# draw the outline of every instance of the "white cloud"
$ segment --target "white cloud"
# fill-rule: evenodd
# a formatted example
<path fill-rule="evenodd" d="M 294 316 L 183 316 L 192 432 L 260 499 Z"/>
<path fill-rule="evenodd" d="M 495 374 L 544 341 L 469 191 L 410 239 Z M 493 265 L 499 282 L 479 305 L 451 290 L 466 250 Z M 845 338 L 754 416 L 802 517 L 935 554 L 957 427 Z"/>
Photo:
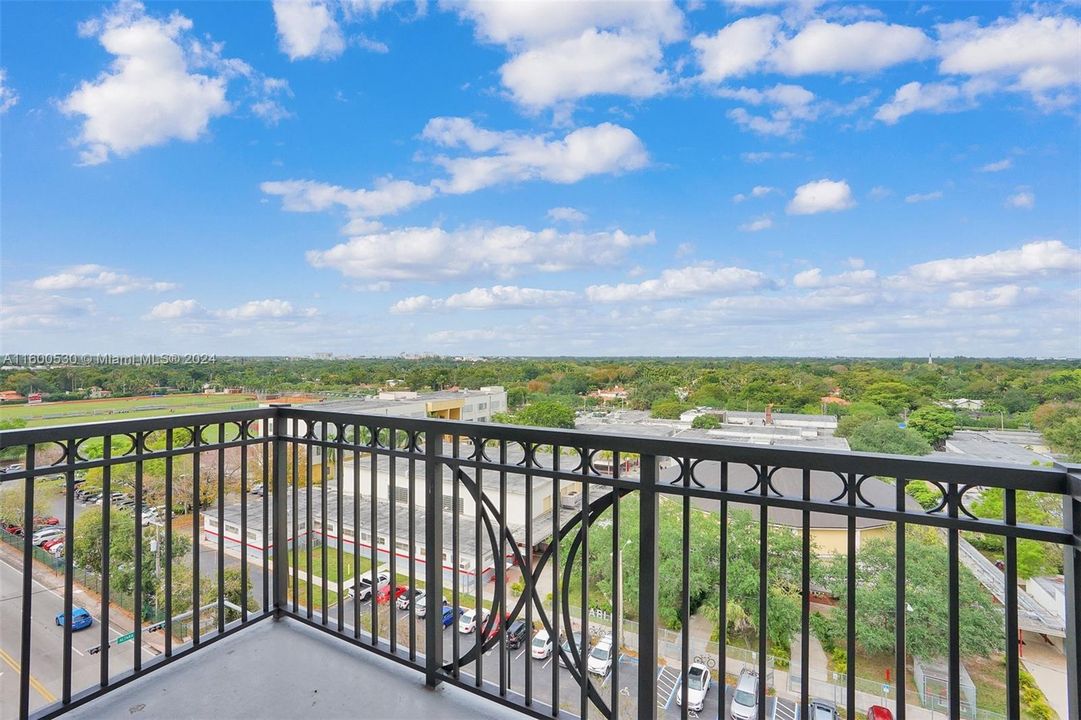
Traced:
<path fill-rule="evenodd" d="M 836 181 L 827 179 L 821 179 L 804 184 L 797 188 L 794 196 L 786 208 L 786 213 L 799 215 L 841 211 L 856 206 L 848 183 L 843 180 Z"/>
<path fill-rule="evenodd" d="M 190 299 L 185 299 L 168 302 L 164 302 L 156 305 L 151 309 L 148 315 L 148 319 L 163 320 L 169 320 L 182 318 L 200 314 L 205 311 L 197 301 Z"/>
<path fill-rule="evenodd" d="M 756 152 L 747 152 L 741 153 L 741 160 L 751 164 L 759 164 L 771 160 L 786 160 L 798 157 L 795 153 L 787 151 L 781 152 L 760 151 Z"/>
<path fill-rule="evenodd" d="M 391 312 L 402 314 L 444 309 L 453 310 L 477 310 L 551 307 L 565 305 L 576 299 L 578 294 L 570 291 L 529 288 L 497 285 L 489 288 L 474 288 L 466 292 L 455 294 L 443 299 L 435 299 L 425 295 L 407 297 L 391 306 Z"/>
<path fill-rule="evenodd" d="M 548 210 L 547 217 L 551 220 L 556 222 L 579 223 L 583 222 L 587 219 L 587 215 L 578 209 L 571 207 L 556 207 Z"/>
<path fill-rule="evenodd" d="M 755 185 L 749 193 L 738 193 L 731 199 L 736 203 L 740 203 L 751 198 L 761 198 L 775 192 L 780 192 L 778 189 L 770 186 Z"/>
<path fill-rule="evenodd" d="M 873 283 L 877 277 L 875 271 L 868 269 L 858 269 L 829 276 L 825 276 L 820 268 L 813 268 L 794 275 L 793 285 L 798 288 L 818 288 L 863 286 Z"/>
<path fill-rule="evenodd" d="M 1067 107 L 1076 101 L 1076 86 L 1081 85 L 1081 25 L 1075 18 L 1065 16 L 1050 16 L 1023 15 L 1015 18 L 1001 18 L 989 26 L 981 27 L 970 20 L 939 26 L 941 63 L 940 72 L 950 75 L 966 75 L 1005 83 L 1005 89 L 1029 93 L 1040 106 L 1047 110 Z"/>
<path fill-rule="evenodd" d="M 759 65 L 776 47 L 780 19 L 774 16 L 764 15 L 737 20 L 711 36 L 702 34 L 695 37 L 691 43 L 697 53 L 698 62 L 702 68 L 701 80 L 718 83 L 730 77 L 739 77 L 754 71 Z"/>
<path fill-rule="evenodd" d="M 793 123 L 798 120 L 814 120 L 821 110 L 820 106 L 814 103 L 815 98 L 814 94 L 798 85 L 778 84 L 773 87 L 761 90 L 746 87 L 735 89 L 720 88 L 715 92 L 719 96 L 743 101 L 756 106 L 766 104 L 775 106 L 768 117 L 753 115 L 743 108 L 734 108 L 728 112 L 728 116 L 744 128 L 765 135 L 787 136 L 793 133 Z"/>
<path fill-rule="evenodd" d="M 331 58 L 341 54 L 345 47 L 345 40 L 328 4 L 319 0 L 274 0 L 273 9 L 281 50 L 287 54 L 291 60 L 310 57 Z"/>
<path fill-rule="evenodd" d="M 375 180 L 374 189 L 350 189 L 310 180 L 266 181 L 259 186 L 263 193 L 282 197 L 282 206 L 284 210 L 295 212 L 320 212 L 336 206 L 341 206 L 363 218 L 392 214 L 434 197 L 435 191 L 432 187 L 387 177 Z"/>
<path fill-rule="evenodd" d="M 81 145 L 80 164 L 91 165 L 105 162 L 111 155 L 126 156 L 140 149 L 176 139 L 192 142 L 206 133 L 211 119 L 230 113 L 235 106 L 225 97 L 230 80 L 241 77 L 249 83 L 248 92 L 264 117 L 272 114 L 272 96 L 287 89 L 284 82 L 263 77 L 242 60 L 221 57 L 222 44 L 191 37 L 192 21 L 176 12 L 162 20 L 146 14 L 142 3 L 124 1 L 105 13 L 103 17 L 80 24 L 79 31 L 82 36 L 95 37 L 114 58 L 109 69 L 92 81 L 84 81 L 59 104 L 63 113 L 84 117 L 77 143 Z"/>
<path fill-rule="evenodd" d="M 772 228 L 773 226 L 773 220 L 769 215 L 755 218 L 739 226 L 739 230 L 746 232 L 756 232 Z"/>
<path fill-rule="evenodd" d="M 1030 190 L 1024 189 L 1018 189 L 1018 191 L 1006 198 L 1005 206 L 1010 208 L 1025 209 L 1032 209 L 1035 205 L 1035 195 Z"/>
<path fill-rule="evenodd" d="M 892 190 L 884 186 L 875 186 L 869 191 L 868 195 L 875 200 L 881 200 L 892 195 Z"/>
<path fill-rule="evenodd" d="M 250 301 L 236 307 L 213 312 L 222 319 L 237 320 L 294 319 L 301 317 L 312 317 L 318 314 L 316 308 L 309 308 L 301 310 L 295 309 L 291 302 L 279 299 L 265 299 Z"/>
<path fill-rule="evenodd" d="M 923 83 L 912 81 L 898 88 L 891 100 L 878 108 L 874 118 L 888 124 L 893 124 L 906 115 L 920 111 L 936 113 L 955 112 L 973 107 L 979 95 L 989 90 L 985 83 L 971 82 L 958 85 L 947 83 Z"/>
<path fill-rule="evenodd" d="M 440 156 L 434 160 L 448 171 L 451 178 L 432 182 L 438 189 L 447 194 L 467 193 L 496 184 L 538 179 L 559 183 L 573 183 L 592 175 L 617 173 L 643 168 L 648 162 L 648 154 L 640 139 L 631 130 L 609 123 L 576 129 L 561 139 L 549 140 L 545 136 L 510 133 L 495 133 L 478 128 L 469 120 L 462 118 L 436 118 L 428 122 L 422 136 L 438 144 L 448 147 L 464 146 L 477 152 L 495 151 L 485 155 L 452 157 Z"/>
<path fill-rule="evenodd" d="M 635 0 L 616 0 L 600 3 L 530 2 L 497 3 L 486 0 L 471 0 L 455 6 L 459 13 L 475 22 L 478 37 L 484 41 L 516 47 L 531 46 L 579 35 L 586 28 L 626 29 L 655 35 L 672 42 L 682 37 L 684 17 L 672 2 L 642 2 Z"/>
<path fill-rule="evenodd" d="M 652 234 L 636 236 L 619 231 L 588 233 L 576 232 L 562 233 L 552 229 L 533 231 L 522 227 L 501 226 L 493 228 L 473 227 L 449 231 L 436 227 L 407 227 L 357 237 L 324 251 L 308 251 L 308 263 L 317 268 L 332 268 L 349 277 L 390 280 L 443 279 L 479 274 L 511 277 L 524 268 L 547 273 L 576 268 L 612 265 L 622 261 L 628 250 L 655 242 Z"/>
<path fill-rule="evenodd" d="M 594 285 L 585 289 L 588 300 L 601 303 L 614 303 L 630 301 L 647 301 L 677 299 L 703 295 L 732 294 L 764 287 L 770 284 L 766 276 L 759 272 L 737 267 L 715 267 L 711 263 L 675 269 L 664 270 L 658 278 L 633 284 L 623 283 L 616 285 Z"/>
<path fill-rule="evenodd" d="M 92 299 L 37 293 L 24 294 L 4 292 L 0 306 L 0 328 L 4 333 L 5 342 L 9 344 L 15 339 L 11 336 L 18 332 L 28 333 L 31 338 L 40 338 L 42 331 L 73 330 L 89 326 L 88 319 L 96 315 L 97 309 Z"/>
<path fill-rule="evenodd" d="M 615 94 L 638 98 L 651 97 L 665 92 L 670 83 L 666 72 L 658 68 L 663 57 L 660 41 L 656 38 L 634 34 L 620 34 L 587 29 L 578 37 L 566 39 L 523 52 L 504 64 L 500 70 L 502 81 L 518 104 L 536 110 L 592 95 Z"/>
<path fill-rule="evenodd" d="M 1058 240 L 1044 240 L 1027 243 L 1019 248 L 963 258 L 942 259 L 911 266 L 900 279 L 930 284 L 991 282 L 1036 275 L 1047 275 L 1061 273 L 1076 273 L 1081 271 L 1081 251 L 1070 247 Z"/>
<path fill-rule="evenodd" d="M 910 204 L 938 200 L 943 197 L 943 191 L 931 191 L 933 192 L 909 194 L 905 198 L 905 202 Z"/>
<path fill-rule="evenodd" d="M 779 46 L 771 58 L 773 67 L 785 74 L 794 75 L 847 72 L 873 72 L 908 61 L 921 59 L 930 55 L 934 47 L 932 41 L 918 28 L 879 22 L 864 21 L 843 25 L 815 19 L 802 28 L 798 34 Z"/>
<path fill-rule="evenodd" d="M 179 287 L 174 283 L 158 281 L 137 277 L 96 264 L 85 264 L 66 268 L 58 273 L 37 278 L 30 284 L 35 290 L 58 291 L 74 289 L 95 289 L 102 290 L 109 294 L 122 294 L 134 291 L 145 290 L 161 292 Z"/>
<path fill-rule="evenodd" d="M 979 168 L 979 172 L 992 173 L 1003 171 L 1011 168 L 1013 164 L 1012 158 L 1004 158 L 1004 159 L 988 163 Z"/>
<path fill-rule="evenodd" d="M 19 96 L 10 86 L 7 82 L 7 74 L 6 69 L 0 67 L 0 114 L 5 113 L 18 103 Z"/>
<path fill-rule="evenodd" d="M 949 307 L 964 309 L 976 309 L 990 307 L 1000 308 L 1014 305 L 1021 296 L 1021 288 L 1012 284 L 992 288 L 987 290 L 970 290 L 953 292 L 949 296 L 947 302 Z"/>

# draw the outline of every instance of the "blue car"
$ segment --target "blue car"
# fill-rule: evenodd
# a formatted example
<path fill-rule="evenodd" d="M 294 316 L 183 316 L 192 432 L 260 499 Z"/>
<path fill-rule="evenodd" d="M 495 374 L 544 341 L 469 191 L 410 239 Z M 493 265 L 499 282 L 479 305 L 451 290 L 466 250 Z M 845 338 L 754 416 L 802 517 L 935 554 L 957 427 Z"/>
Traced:
<path fill-rule="evenodd" d="M 444 605 L 442 611 L 442 626 L 444 629 L 455 623 L 455 614 L 453 608 L 448 605 Z"/>
<path fill-rule="evenodd" d="M 72 613 L 72 617 L 71 626 L 73 630 L 80 630 L 91 626 L 93 622 L 91 615 L 86 609 L 79 607 L 74 607 Z M 55 621 L 57 626 L 62 626 L 64 623 L 64 613 L 60 613 L 56 615 Z"/>

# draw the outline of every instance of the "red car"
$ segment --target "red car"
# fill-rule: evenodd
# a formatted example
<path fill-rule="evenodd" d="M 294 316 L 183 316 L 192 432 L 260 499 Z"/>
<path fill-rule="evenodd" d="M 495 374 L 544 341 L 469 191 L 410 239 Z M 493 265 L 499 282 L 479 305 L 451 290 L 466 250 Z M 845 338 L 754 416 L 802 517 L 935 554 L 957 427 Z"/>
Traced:
<path fill-rule="evenodd" d="M 497 617 L 491 628 L 486 635 L 487 639 L 492 639 L 498 637 L 500 632 L 502 623 L 501 619 Z M 509 620 L 509 612 L 505 616 L 506 619 Z"/>
<path fill-rule="evenodd" d="M 8 533 L 19 537 L 23 536 L 23 531 L 21 527 L 17 525 L 8 523 L 3 523 L 3 530 Z"/>
<path fill-rule="evenodd" d="M 377 602 L 380 604 L 385 604 L 389 602 L 391 598 L 391 594 L 393 589 L 393 598 L 396 600 L 406 593 L 409 590 L 407 586 L 392 586 L 388 584 L 379 589 L 377 596 Z"/>
<path fill-rule="evenodd" d="M 867 720 L 893 720 L 893 714 L 888 708 L 881 706 L 875 705 L 868 708 Z"/>
<path fill-rule="evenodd" d="M 51 516 L 49 517 L 35 516 L 34 521 L 36 526 L 52 526 L 59 525 L 59 519 Z"/>
<path fill-rule="evenodd" d="M 60 537 L 51 539 L 44 542 L 41 546 L 44 550 L 50 551 L 56 546 L 64 543 L 64 537 L 62 536 Z"/>

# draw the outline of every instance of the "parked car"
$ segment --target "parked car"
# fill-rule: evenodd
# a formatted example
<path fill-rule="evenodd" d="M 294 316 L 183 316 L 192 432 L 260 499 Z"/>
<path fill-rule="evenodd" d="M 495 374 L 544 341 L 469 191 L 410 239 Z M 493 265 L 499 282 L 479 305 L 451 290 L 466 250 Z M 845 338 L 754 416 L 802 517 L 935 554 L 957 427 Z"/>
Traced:
<path fill-rule="evenodd" d="M 91 615 L 86 609 L 79 607 L 74 607 L 72 611 L 71 624 L 72 630 L 80 630 L 91 626 L 93 622 Z M 55 616 L 55 622 L 57 626 L 64 626 L 65 616 L 62 612 Z"/>
<path fill-rule="evenodd" d="M 347 590 L 347 597 L 356 599 L 361 602 L 369 600 L 372 595 L 372 584 L 370 575 L 365 574 L 352 586 Z M 389 573 L 381 573 L 377 574 L 377 583 L 379 590 L 388 585 L 390 580 Z"/>
<path fill-rule="evenodd" d="M 750 720 L 757 717 L 758 703 L 758 685 L 759 679 L 757 673 L 748 669 L 744 669 L 739 676 L 731 705 L 730 712 L 732 720 Z"/>
<path fill-rule="evenodd" d="M 392 597 L 396 600 L 400 599 L 404 595 L 408 592 L 408 587 L 404 586 L 392 586 L 388 583 L 387 585 L 381 585 L 377 593 L 377 604 L 385 604 L 389 603 Z"/>
<path fill-rule="evenodd" d="M 867 720 L 893 720 L 894 717 L 892 711 L 883 706 L 877 705 L 868 707 Z"/>
<path fill-rule="evenodd" d="M 23 535 L 23 531 L 21 526 L 11 523 L 3 523 L 3 530 L 9 534 L 21 537 Z"/>
<path fill-rule="evenodd" d="M 808 704 L 808 720 L 840 720 L 840 716 L 835 703 L 822 699 L 815 698 Z"/>
<path fill-rule="evenodd" d="M 265 490 L 263 484 L 259 483 L 251 487 L 249 490 L 250 493 L 255 495 L 262 496 Z"/>
<path fill-rule="evenodd" d="M 414 588 L 411 592 L 406 587 L 406 592 L 398 598 L 397 607 L 402 610 L 408 610 L 411 604 L 415 604 L 421 601 L 424 597 L 424 591 L 419 589 Z"/>
<path fill-rule="evenodd" d="M 693 663 L 689 668 L 686 676 L 687 686 L 687 709 L 696 712 L 701 712 L 704 706 L 705 699 L 711 685 L 711 674 L 707 667 L 700 663 Z M 682 703 L 682 689 L 678 688 L 676 694 L 677 705 Z"/>
<path fill-rule="evenodd" d="M 472 609 L 467 609 L 462 612 L 458 622 L 459 633 L 468 634 L 475 631 L 478 618 L 478 614 L 476 610 Z M 480 614 L 479 620 L 482 625 L 488 621 L 491 613 L 487 610 L 483 610 Z"/>
<path fill-rule="evenodd" d="M 18 472 L 23 470 L 23 465 L 15 463 L 17 464 L 12 464 L 7 466 L 3 468 L 3 472 L 7 473 L 11 473 Z"/>
<path fill-rule="evenodd" d="M 36 526 L 55 526 L 60 524 L 59 519 L 53 516 L 46 517 L 42 516 L 35 516 L 34 521 Z"/>
<path fill-rule="evenodd" d="M 35 532 L 32 537 L 32 543 L 39 546 L 46 541 L 57 537 L 61 537 L 65 534 L 65 529 L 60 527 L 48 527 Z"/>
<path fill-rule="evenodd" d="M 47 551 L 52 551 L 55 546 L 60 545 L 64 543 L 64 536 L 53 538 L 42 543 L 41 548 Z"/>
<path fill-rule="evenodd" d="M 540 629 L 533 637 L 531 644 L 531 657 L 535 659 L 546 659 L 552 654 L 553 644 L 551 638 L 546 630 Z"/>
<path fill-rule="evenodd" d="M 65 542 L 60 542 L 50 547 L 49 551 L 54 557 L 59 558 L 63 557 L 65 550 Z"/>
<path fill-rule="evenodd" d="M 587 672 L 603 677 L 607 675 L 610 671 L 613 659 L 612 644 L 612 636 L 606 635 L 592 648 L 587 659 Z"/>
<path fill-rule="evenodd" d="M 562 652 L 560 660 L 565 666 L 570 667 L 574 661 L 574 656 L 571 651 L 572 646 L 580 651 L 581 647 L 582 635 L 578 632 L 574 632 L 570 640 L 564 640 L 561 647 Z"/>
<path fill-rule="evenodd" d="M 522 618 L 514 621 L 508 626 L 506 638 L 506 645 L 508 649 L 515 650 L 521 647 L 527 635 L 527 627 L 526 623 Z"/>
<path fill-rule="evenodd" d="M 443 629 L 450 627 L 455 622 L 455 613 L 453 608 L 448 604 L 444 604 L 442 612 L 442 625 Z"/>

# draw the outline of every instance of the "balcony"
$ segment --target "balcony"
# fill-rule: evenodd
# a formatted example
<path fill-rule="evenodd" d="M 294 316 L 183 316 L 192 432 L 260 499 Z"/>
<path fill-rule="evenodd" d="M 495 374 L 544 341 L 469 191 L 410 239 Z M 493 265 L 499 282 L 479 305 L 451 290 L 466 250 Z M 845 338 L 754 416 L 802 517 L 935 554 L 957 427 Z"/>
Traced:
<path fill-rule="evenodd" d="M 1081 471 L 1073 467 L 1043 468 L 584 433 L 275 407 L 266 409 L 20 430 L 0 433 L 0 448 L 23 448 L 22 470 L 5 474 L 5 488 L 17 488 L 24 519 L 56 507 L 65 551 L 59 559 L 8 531 L 0 547 L 3 594 L 1 704 L 3 717 L 107 716 L 338 717 L 727 717 L 739 678 L 751 678 L 748 712 L 759 718 L 807 717 L 810 702 L 823 698 L 851 719 L 881 705 L 896 717 L 1021 718 L 1026 705 L 1023 638 L 1048 637 L 1062 652 L 1061 716 L 1079 717 L 1078 628 L 1081 559 Z M 1042 614 L 1018 587 L 1019 544 L 1031 541 L 1064 553 L 1065 616 Z M 1031 526 L 1017 520 L 1020 493 L 1035 493 L 1063 506 L 1061 527 Z M 970 504 L 984 493 L 1001 493 L 1002 518 L 977 518 Z M 999 674 L 1001 713 L 980 705 L 987 668 Z M 1001 543 L 1002 564 L 983 567 L 968 540 Z M 938 492 L 939 502 L 924 510 L 905 493 L 914 481 Z M 539 631 L 568 641 L 531 660 L 531 641 Z M 927 627 L 941 627 L 941 655 L 912 645 Z M 682 681 L 693 664 L 709 672 L 704 694 Z M 86 608 L 94 622 L 84 630 L 54 620 Z M 975 652 L 969 635 L 979 628 L 998 639 Z M 81 502 L 87 486 L 101 487 L 102 505 Z M 474 627 L 462 622 L 461 610 L 483 609 Z M 926 610 L 926 585 L 934 585 L 939 610 Z M 864 648 L 868 630 L 877 630 L 875 655 Z M 404 600 L 422 590 L 427 612 Z M 612 654 L 594 651 L 610 635 Z M 887 568 L 874 565 L 886 547 Z"/>

